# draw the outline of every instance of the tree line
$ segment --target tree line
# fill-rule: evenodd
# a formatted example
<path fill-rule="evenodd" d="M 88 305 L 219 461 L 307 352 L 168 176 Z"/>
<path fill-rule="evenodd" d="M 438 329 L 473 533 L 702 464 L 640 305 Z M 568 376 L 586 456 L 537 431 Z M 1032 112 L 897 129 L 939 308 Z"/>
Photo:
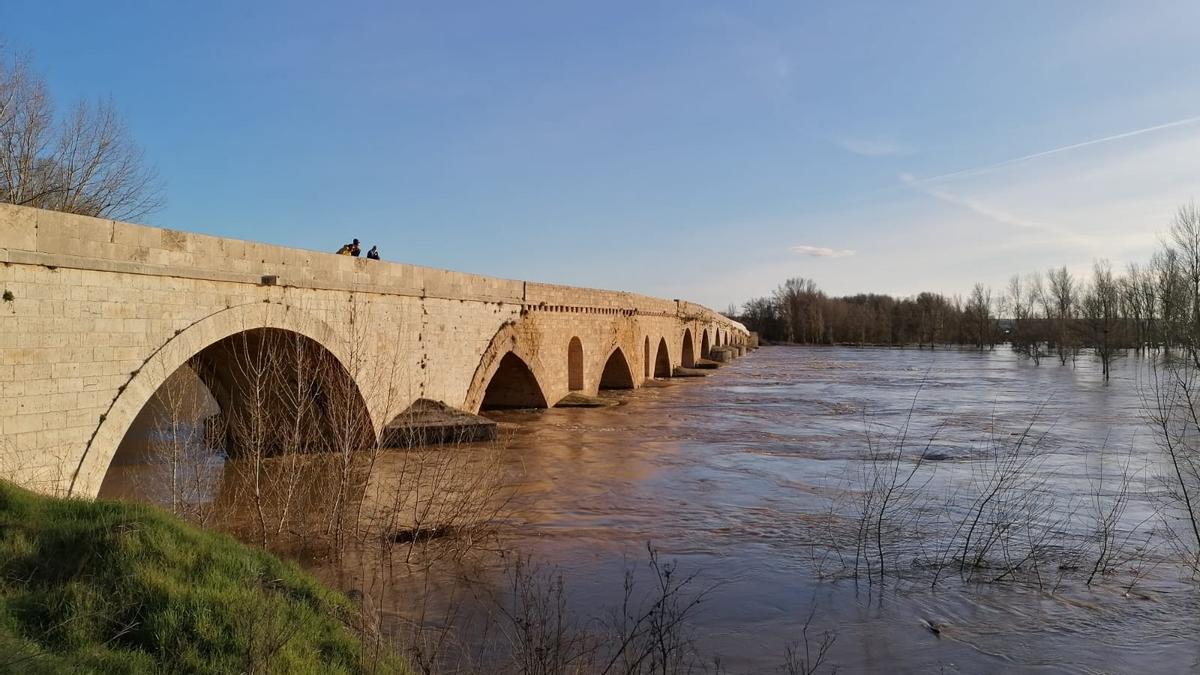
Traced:
<path fill-rule="evenodd" d="M 1075 275 L 1066 266 L 1011 277 L 1006 287 L 998 292 L 978 282 L 966 297 L 926 292 L 901 299 L 881 293 L 834 297 L 825 294 L 812 279 L 790 278 L 768 296 L 752 299 L 730 312 L 764 341 L 809 344 L 839 344 L 935 347 L 941 345 L 968 345 L 982 350 L 1007 343 L 1014 351 L 1039 363 L 1044 357 L 1072 364 L 1083 350 L 1091 350 L 1101 363 L 1106 380 L 1112 360 L 1130 351 L 1160 350 L 1169 355 L 1173 349 L 1192 352 L 1200 345 L 1200 208 L 1193 204 L 1180 207 L 1160 248 L 1145 263 L 1131 263 L 1118 272 L 1108 260 L 1096 260 L 1089 274 Z"/>

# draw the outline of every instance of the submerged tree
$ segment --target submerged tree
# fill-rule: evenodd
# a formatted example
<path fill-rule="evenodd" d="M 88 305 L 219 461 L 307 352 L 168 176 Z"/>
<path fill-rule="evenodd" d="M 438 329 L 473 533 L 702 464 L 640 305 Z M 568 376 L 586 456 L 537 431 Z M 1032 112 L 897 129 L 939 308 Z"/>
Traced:
<path fill-rule="evenodd" d="M 986 345 L 990 346 L 993 342 L 992 332 L 993 322 L 991 314 L 992 296 L 990 288 L 986 288 L 982 283 L 976 283 L 973 288 L 971 295 L 967 303 L 966 311 L 969 318 L 972 340 L 978 349 L 982 350 Z"/>
<path fill-rule="evenodd" d="M 1116 333 L 1120 327 L 1120 308 L 1121 300 L 1120 283 L 1114 279 L 1109 261 L 1098 261 L 1094 267 L 1092 285 L 1082 297 L 1083 323 L 1087 331 L 1088 342 L 1093 346 L 1097 357 L 1101 362 L 1104 381 L 1109 381 L 1111 363 L 1116 354 L 1117 337 Z"/>
<path fill-rule="evenodd" d="M 111 102 L 77 102 L 65 116 L 57 116 L 44 80 L 30 70 L 27 59 L 11 57 L 0 44 L 0 202 L 113 219 L 130 220 L 141 218 L 161 207 L 163 201 L 161 186 L 156 171 L 145 163 L 142 151 L 132 139 Z"/>

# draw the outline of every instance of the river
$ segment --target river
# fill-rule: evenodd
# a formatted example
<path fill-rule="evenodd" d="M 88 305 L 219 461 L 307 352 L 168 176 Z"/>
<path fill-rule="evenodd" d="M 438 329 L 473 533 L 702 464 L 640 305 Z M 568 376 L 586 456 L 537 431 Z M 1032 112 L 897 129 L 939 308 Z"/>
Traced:
<path fill-rule="evenodd" d="M 984 352 L 766 346 L 709 376 L 611 394 L 619 406 L 488 413 L 502 425 L 505 487 L 512 492 L 497 539 L 508 554 L 475 556 L 468 564 L 444 563 L 417 589 L 398 581 L 403 597 L 435 596 L 468 577 L 472 585 L 503 589 L 505 564 L 514 552 L 563 573 L 568 607 L 582 616 L 596 616 L 620 604 L 624 569 L 644 570 L 647 541 L 697 579 L 695 588 L 711 588 L 689 621 L 695 649 L 704 660 L 718 655 L 727 672 L 776 673 L 811 613 L 810 639 L 836 632 L 828 662 L 844 672 L 1081 673 L 1196 672 L 1200 662 L 1200 593 L 1170 559 L 1166 544 L 1154 534 L 1162 494 L 1158 446 L 1142 411 L 1149 362 L 1131 356 L 1117 361 L 1108 385 L 1090 357 L 1063 367 L 1050 358 L 1037 365 L 1002 348 Z M 1113 573 L 1088 585 L 1072 565 L 1037 570 L 1038 581 L 1011 578 L 965 581 L 955 572 L 934 585 L 922 564 L 946 537 L 944 531 L 917 518 L 899 517 L 888 549 L 896 574 L 855 576 L 836 561 L 837 533 L 843 531 L 872 447 L 887 449 L 905 432 L 909 441 L 898 466 L 909 467 L 928 444 L 922 472 L 919 509 L 952 503 L 955 492 L 989 466 L 998 442 L 1012 443 L 1032 421 L 1040 499 L 1024 507 L 1065 540 L 1089 542 L 1088 515 L 1103 455 L 1110 481 L 1101 492 L 1113 496 L 1113 466 L 1128 466 L 1128 502 L 1116 526 L 1127 540 L 1143 541 L 1147 550 L 1114 564 Z M 355 564 L 309 563 L 321 577 L 350 591 L 364 586 L 361 559 Z"/>

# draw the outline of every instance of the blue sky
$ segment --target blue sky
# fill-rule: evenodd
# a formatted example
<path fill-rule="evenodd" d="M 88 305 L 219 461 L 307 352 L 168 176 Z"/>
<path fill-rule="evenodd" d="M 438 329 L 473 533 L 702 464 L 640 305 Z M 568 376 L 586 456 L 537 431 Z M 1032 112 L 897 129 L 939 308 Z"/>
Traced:
<path fill-rule="evenodd" d="M 1179 204 L 1200 196 L 1200 51 L 1194 47 L 1200 2 L 1034 2 L 724 3 L 676 2 L 415 3 L 381 2 L 73 2 L 6 0 L 0 4 L 0 31 L 11 50 L 27 51 L 62 105 L 78 98 L 111 97 L 166 182 L 168 206 L 148 219 L 151 224 L 328 251 L 353 236 L 378 245 L 387 259 L 509 277 L 612 288 L 695 300 L 717 308 L 765 293 L 789 276 L 810 276 L 830 292 L 966 292 L 976 280 L 1001 288 L 1010 274 L 1064 264 L 1081 272 L 1102 256 L 1119 265 L 1147 257 Z"/>

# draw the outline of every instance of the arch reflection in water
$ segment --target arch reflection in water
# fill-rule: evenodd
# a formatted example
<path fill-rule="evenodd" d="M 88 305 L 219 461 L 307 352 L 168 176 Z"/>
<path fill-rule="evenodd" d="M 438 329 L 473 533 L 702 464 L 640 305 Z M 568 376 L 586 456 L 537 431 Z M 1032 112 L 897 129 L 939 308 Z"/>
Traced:
<path fill-rule="evenodd" d="M 102 497 L 131 497 L 148 500 L 202 520 L 223 501 L 236 502 L 251 492 L 260 512 L 291 511 L 304 499 L 302 487 L 310 484 L 301 468 L 300 456 L 345 455 L 374 446 L 375 438 L 370 416 L 352 376 L 334 355 L 311 338 L 285 329 L 262 328 L 239 332 L 208 345 L 170 375 L 143 407 L 125 433 L 99 491 Z M 125 466 L 146 465 L 137 483 L 125 479 Z M 253 477 L 250 482 L 234 480 L 242 473 Z M 231 480 L 241 487 L 230 491 Z M 317 465 L 323 460 L 303 461 Z"/>

